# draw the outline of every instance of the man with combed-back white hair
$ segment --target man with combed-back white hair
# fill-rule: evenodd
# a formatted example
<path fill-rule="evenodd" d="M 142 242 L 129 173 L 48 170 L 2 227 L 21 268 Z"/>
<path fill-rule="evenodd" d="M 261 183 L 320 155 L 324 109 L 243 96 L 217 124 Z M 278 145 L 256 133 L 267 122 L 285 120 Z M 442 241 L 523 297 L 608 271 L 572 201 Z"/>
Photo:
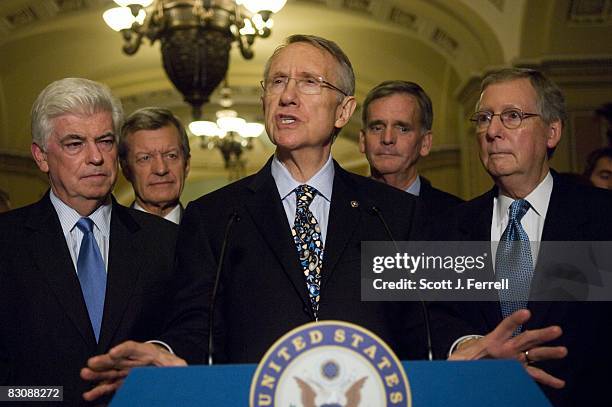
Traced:
<path fill-rule="evenodd" d="M 188 351 L 199 347 L 202 333 L 194 337 L 183 333 L 183 329 L 192 329 L 194 323 L 186 314 L 198 309 L 185 300 L 179 303 L 186 308 L 173 307 L 175 295 L 191 296 L 187 291 L 198 289 L 173 271 L 174 248 L 176 226 L 157 217 L 118 205 L 111 194 L 117 175 L 117 137 L 123 118 L 122 106 L 106 86 L 86 79 L 66 78 L 52 83 L 41 92 L 32 109 L 32 155 L 39 169 L 48 175 L 50 188 L 40 202 L 0 215 L 0 385 L 63 386 L 63 401 L 68 405 L 85 404 L 82 395 L 90 385 L 78 376 L 88 358 L 126 340 L 151 341 L 146 344 L 164 354 L 174 352 L 184 358 L 197 362 Z M 167 325 L 182 331 L 181 336 L 172 334 Z M 184 363 L 182 359 L 174 358 L 175 363 Z"/>

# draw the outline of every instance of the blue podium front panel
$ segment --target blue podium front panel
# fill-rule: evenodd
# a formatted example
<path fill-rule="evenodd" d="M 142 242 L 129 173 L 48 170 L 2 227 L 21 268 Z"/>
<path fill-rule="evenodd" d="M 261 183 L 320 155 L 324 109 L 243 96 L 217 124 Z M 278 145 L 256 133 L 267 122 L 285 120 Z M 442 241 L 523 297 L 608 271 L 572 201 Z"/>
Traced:
<path fill-rule="evenodd" d="M 551 406 L 544 395 L 518 362 L 498 360 L 482 360 L 465 362 L 429 361 L 409 361 L 403 363 L 411 389 L 413 406 L 452 406 L 457 407 L 494 406 L 498 407 L 513 406 L 528 407 Z M 217 366 L 194 366 L 178 368 L 165 368 L 149 367 L 133 369 L 123 385 L 112 401 L 111 407 L 134 406 L 183 406 L 248 406 L 251 380 L 257 365 L 219 365 Z"/>

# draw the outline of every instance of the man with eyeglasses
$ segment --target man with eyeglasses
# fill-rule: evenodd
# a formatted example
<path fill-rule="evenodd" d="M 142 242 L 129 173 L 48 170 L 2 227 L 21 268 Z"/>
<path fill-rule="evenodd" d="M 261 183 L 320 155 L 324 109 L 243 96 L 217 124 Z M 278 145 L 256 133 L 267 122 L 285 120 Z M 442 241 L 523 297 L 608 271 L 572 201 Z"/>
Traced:
<path fill-rule="evenodd" d="M 426 356 L 425 335 L 421 327 L 422 317 L 420 309 L 412 303 L 361 302 L 360 253 L 362 241 L 390 240 L 391 235 L 398 240 L 418 239 L 420 231 L 416 225 L 416 198 L 392 187 L 345 171 L 332 159 L 330 146 L 355 109 L 355 78 L 349 59 L 333 41 L 311 35 L 292 35 L 276 50 L 265 66 L 262 101 L 267 132 L 276 149 L 275 154 L 259 172 L 190 203 L 182 220 L 177 247 L 177 267 L 188 272 L 201 273 L 208 294 L 201 299 L 208 309 L 202 321 L 213 335 L 212 346 L 202 350 L 213 363 L 252 363 L 258 361 L 275 340 L 293 328 L 308 322 L 331 319 L 350 321 L 372 330 L 387 341 L 402 359 L 420 359 Z M 141 349 L 143 344 L 128 343 L 117 347 L 108 354 L 91 359 L 83 374 L 86 378 L 114 380 L 113 384 L 103 383 L 86 397 L 91 399 L 117 388 L 122 370 L 137 363 L 160 365 L 165 364 Z M 218 290 L 214 289 L 218 277 Z"/>
<path fill-rule="evenodd" d="M 543 390 L 555 406 L 609 405 L 606 383 L 612 361 L 612 354 L 609 343 L 612 333 L 612 308 L 609 303 L 526 301 L 542 277 L 545 256 L 556 255 L 528 242 L 561 241 L 612 241 L 612 219 L 609 214 L 612 203 L 612 194 L 567 182 L 549 168 L 549 159 L 560 140 L 566 119 L 564 98 L 558 87 L 537 70 L 513 68 L 491 73 L 483 80 L 476 113 L 471 118 L 475 125 L 482 163 L 496 185 L 492 190 L 457 208 L 453 240 L 492 241 L 492 257 L 496 278 L 508 278 L 518 291 L 500 293 L 500 302 L 476 303 L 461 303 L 455 310 L 469 325 L 465 332 L 484 334 L 494 328 L 504 317 L 520 308 L 528 308 L 532 317 L 514 332 L 512 339 L 523 352 L 528 371 L 542 370 L 554 377 Z M 550 325 L 559 327 L 563 334 L 548 345 L 561 346 L 557 349 L 535 346 L 526 339 L 537 329 Z M 483 339 L 473 336 L 461 338 L 458 345 L 465 358 L 482 353 Z M 526 242 L 520 253 L 505 250 L 509 241 Z M 546 360 L 562 357 L 567 351 L 567 356 L 558 360 Z"/>
<path fill-rule="evenodd" d="M 157 217 L 118 205 L 111 193 L 117 177 L 117 136 L 123 120 L 123 107 L 105 85 L 82 78 L 66 78 L 51 83 L 39 95 L 32 108 L 32 155 L 39 169 L 48 176 L 50 188 L 38 202 L 0 215 L 0 385 L 63 386 L 63 401 L 68 405 L 85 405 L 81 394 L 91 387 L 79 377 L 80 370 L 89 358 L 129 339 L 158 342 L 145 344 L 170 357 L 170 349 L 197 363 L 203 333 L 198 331 L 198 305 L 185 300 L 193 297 L 194 281 L 173 268 L 177 227 Z M 174 295 L 185 294 L 176 303 Z"/>

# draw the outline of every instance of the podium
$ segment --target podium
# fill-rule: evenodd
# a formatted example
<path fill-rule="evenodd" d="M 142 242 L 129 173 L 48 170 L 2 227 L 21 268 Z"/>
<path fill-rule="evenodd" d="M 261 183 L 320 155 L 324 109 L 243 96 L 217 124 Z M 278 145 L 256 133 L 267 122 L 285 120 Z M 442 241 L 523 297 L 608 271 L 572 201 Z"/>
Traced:
<path fill-rule="evenodd" d="M 423 406 L 451 406 L 459 407 L 494 406 L 498 407 L 523 406 L 537 407 L 551 405 L 535 383 L 517 361 L 505 360 L 481 360 L 477 361 L 408 361 L 402 363 L 407 375 L 412 395 L 412 405 L 416 407 Z M 251 380 L 257 365 L 242 365 L 195 366 L 168 368 L 146 367 L 133 369 L 111 402 L 111 407 L 156 406 L 248 406 Z"/>

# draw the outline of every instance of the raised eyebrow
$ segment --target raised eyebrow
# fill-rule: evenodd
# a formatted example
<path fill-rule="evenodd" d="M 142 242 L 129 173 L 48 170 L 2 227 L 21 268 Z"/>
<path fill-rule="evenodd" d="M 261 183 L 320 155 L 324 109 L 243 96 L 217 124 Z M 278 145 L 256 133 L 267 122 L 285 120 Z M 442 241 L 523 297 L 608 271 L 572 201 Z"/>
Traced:
<path fill-rule="evenodd" d="M 73 141 L 75 140 L 82 141 L 86 140 L 84 139 L 86 138 L 78 134 L 66 134 L 60 139 L 60 143 L 63 143 L 67 141 Z"/>
<path fill-rule="evenodd" d="M 386 123 L 382 120 L 373 120 L 369 122 L 368 121 L 367 128 L 375 126 L 380 125 L 386 126 Z"/>
<path fill-rule="evenodd" d="M 112 137 L 114 141 L 115 137 L 115 136 L 113 132 L 108 132 L 95 138 L 95 141 L 99 141 L 106 138 L 111 137 Z"/>
<path fill-rule="evenodd" d="M 280 72 L 276 72 L 269 74 L 269 79 L 272 79 L 282 77 L 288 77 L 289 75 L 283 72 L 282 72 L 278 71 Z"/>
<path fill-rule="evenodd" d="M 322 75 L 308 71 L 300 71 L 302 72 L 298 72 L 298 78 L 312 78 L 316 79 L 318 78 L 322 78 Z"/>

